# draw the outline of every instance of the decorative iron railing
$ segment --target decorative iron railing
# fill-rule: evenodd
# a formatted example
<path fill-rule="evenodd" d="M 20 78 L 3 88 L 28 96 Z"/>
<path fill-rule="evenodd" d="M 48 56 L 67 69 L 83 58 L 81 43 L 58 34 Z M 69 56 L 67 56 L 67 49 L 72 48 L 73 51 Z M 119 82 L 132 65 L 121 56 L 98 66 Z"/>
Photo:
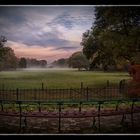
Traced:
<path fill-rule="evenodd" d="M 131 114 L 131 122 L 133 126 L 133 113 L 140 113 L 140 97 L 130 97 L 128 93 L 129 89 L 120 89 L 116 87 L 93 88 L 85 88 L 81 87 L 83 88 L 57 89 L 18 89 L 14 90 L 6 89 L 0 90 L 0 116 L 19 117 L 19 127 L 21 131 L 23 124 L 26 128 L 27 124 L 27 118 L 31 117 L 32 118 L 58 118 L 58 132 L 61 132 L 61 118 L 82 118 L 93 117 L 93 125 L 95 125 L 95 118 L 98 117 L 98 126 L 99 132 L 101 127 L 100 118 L 101 116 L 122 115 L 122 123 L 125 118 L 125 114 Z M 83 106 L 88 105 L 88 109 Z"/>
<path fill-rule="evenodd" d="M 0 99 L 3 100 L 35 100 L 54 101 L 90 101 L 107 100 L 122 99 L 126 99 L 130 98 L 128 94 L 129 89 L 121 90 L 119 88 L 115 87 L 96 88 L 90 88 L 86 87 L 88 88 L 78 88 L 60 89 L 17 89 L 8 89 L 0 90 Z M 137 98 L 139 98 L 138 96 Z"/>

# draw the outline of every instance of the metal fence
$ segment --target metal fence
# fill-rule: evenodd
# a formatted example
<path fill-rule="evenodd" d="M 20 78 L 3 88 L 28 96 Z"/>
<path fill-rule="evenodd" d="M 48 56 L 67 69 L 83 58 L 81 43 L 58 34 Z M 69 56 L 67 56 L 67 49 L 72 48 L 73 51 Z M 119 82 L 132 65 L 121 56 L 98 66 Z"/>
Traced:
<path fill-rule="evenodd" d="M 123 90 L 117 87 L 113 87 L 95 88 L 91 88 L 87 87 L 85 88 L 78 88 L 60 89 L 22 89 L 1 89 L 0 92 L 0 100 L 35 100 L 54 101 L 90 101 L 107 100 L 126 99 L 128 99 L 129 98 L 128 93 L 129 89 L 123 89 Z"/>
<path fill-rule="evenodd" d="M 140 97 L 130 97 L 128 93 L 129 93 L 130 88 L 109 87 L 109 86 L 101 88 L 93 88 L 85 87 L 81 86 L 81 88 L 58 89 L 43 89 L 45 88 L 37 89 L 0 89 L 0 116 L 8 116 L 11 118 L 19 118 L 19 130 L 22 130 L 22 126 L 26 126 L 24 127 L 27 128 L 27 118 L 54 118 L 58 119 L 58 132 L 61 132 L 61 123 L 62 125 L 61 119 L 68 118 L 82 118 L 93 117 L 93 126 L 95 126 L 95 118 L 98 118 L 98 130 L 100 131 L 101 126 L 100 120 L 101 116 L 122 115 L 122 122 L 124 122 L 126 114 L 130 114 L 131 118 L 130 119 L 133 127 L 133 120 L 134 122 L 133 115 L 135 113 L 140 113 Z M 21 121 L 24 120 L 24 123 Z"/>
<path fill-rule="evenodd" d="M 107 116 L 122 115 L 122 120 L 121 118 L 122 125 L 125 121 L 126 115 L 130 113 L 130 120 L 133 128 L 134 122 L 134 113 L 140 113 L 140 109 L 139 102 L 140 100 L 129 100 L 123 101 L 125 100 L 119 100 L 114 103 L 115 102 L 107 101 L 85 102 L 74 102 L 76 103 L 68 102 L 70 103 L 64 102 L 59 102 L 49 103 L 45 101 L 18 101 L 4 100 L 0 100 L 0 116 L 4 116 L 9 117 L 14 119 L 17 118 L 19 119 L 19 131 L 21 131 L 23 127 L 25 129 L 30 125 L 26 122 L 30 122 L 26 119 L 31 118 L 42 118 L 53 118 L 58 119 L 58 130 L 57 132 L 61 133 L 62 119 L 69 118 L 93 118 L 92 123 L 93 123 L 92 127 L 97 126 L 99 133 L 101 129 L 101 116 Z M 96 125 L 95 123 L 96 119 L 98 123 Z M 88 110 L 87 107 L 86 107 L 88 104 Z M 33 121 L 36 122 L 36 120 Z"/>

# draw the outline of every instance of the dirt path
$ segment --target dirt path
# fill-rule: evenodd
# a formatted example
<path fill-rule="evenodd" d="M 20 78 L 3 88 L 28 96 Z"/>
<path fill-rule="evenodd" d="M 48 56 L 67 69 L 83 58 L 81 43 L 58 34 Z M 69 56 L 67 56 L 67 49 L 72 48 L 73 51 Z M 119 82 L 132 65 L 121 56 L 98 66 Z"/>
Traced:
<path fill-rule="evenodd" d="M 69 119 L 63 118 L 61 121 L 61 131 L 60 133 L 63 134 L 67 133 L 68 134 L 91 134 L 104 133 L 108 133 L 115 134 L 122 133 L 127 134 L 125 133 L 132 134 L 139 134 L 140 132 L 140 113 L 136 114 L 134 114 L 134 124 L 132 127 L 131 121 L 131 117 L 130 115 L 126 115 L 126 118 L 123 124 L 121 123 L 122 117 L 122 115 L 117 116 L 101 117 L 101 120 L 100 131 L 99 133 L 98 124 L 98 118 L 95 118 L 95 124 L 93 127 L 93 118 L 83 118 Z M 37 118 L 27 118 L 27 125 L 26 130 L 24 127 L 20 132 L 19 129 L 19 118 L 13 117 L 14 118 L 10 117 L 0 116 L 0 134 L 49 134 L 58 133 L 58 119 Z"/>

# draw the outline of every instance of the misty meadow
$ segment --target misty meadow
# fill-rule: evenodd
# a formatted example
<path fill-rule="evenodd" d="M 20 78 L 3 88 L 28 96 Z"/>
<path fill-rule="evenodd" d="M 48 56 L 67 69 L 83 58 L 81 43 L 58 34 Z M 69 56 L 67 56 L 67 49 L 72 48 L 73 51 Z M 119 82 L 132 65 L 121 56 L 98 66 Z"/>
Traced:
<path fill-rule="evenodd" d="M 102 6 L 92 5 L 74 6 L 66 5 L 62 6 L 58 5 L 50 6 L 45 5 L 27 6 L 16 6 L 0 6 L 0 94 L 0 134 L 51 134 L 102 134 L 106 133 L 117 134 L 119 133 L 124 134 L 132 133 L 133 134 L 139 134 L 140 130 L 140 70 L 140 6 Z"/>

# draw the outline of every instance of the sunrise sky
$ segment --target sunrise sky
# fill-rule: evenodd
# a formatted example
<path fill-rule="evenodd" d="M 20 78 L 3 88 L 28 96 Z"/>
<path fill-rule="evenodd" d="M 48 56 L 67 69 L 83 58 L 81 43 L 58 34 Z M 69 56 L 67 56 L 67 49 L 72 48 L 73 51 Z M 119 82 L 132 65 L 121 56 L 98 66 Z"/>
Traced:
<path fill-rule="evenodd" d="M 17 57 L 24 57 L 40 59 L 44 59 L 51 62 L 60 58 L 67 58 L 73 53 L 77 51 L 82 50 L 82 46 L 80 46 L 81 38 L 82 40 L 82 35 L 86 30 L 90 29 L 94 20 L 94 6 L 0 6 L 0 35 L 4 35 L 8 39 L 7 46 L 11 47 L 14 51 Z"/>

